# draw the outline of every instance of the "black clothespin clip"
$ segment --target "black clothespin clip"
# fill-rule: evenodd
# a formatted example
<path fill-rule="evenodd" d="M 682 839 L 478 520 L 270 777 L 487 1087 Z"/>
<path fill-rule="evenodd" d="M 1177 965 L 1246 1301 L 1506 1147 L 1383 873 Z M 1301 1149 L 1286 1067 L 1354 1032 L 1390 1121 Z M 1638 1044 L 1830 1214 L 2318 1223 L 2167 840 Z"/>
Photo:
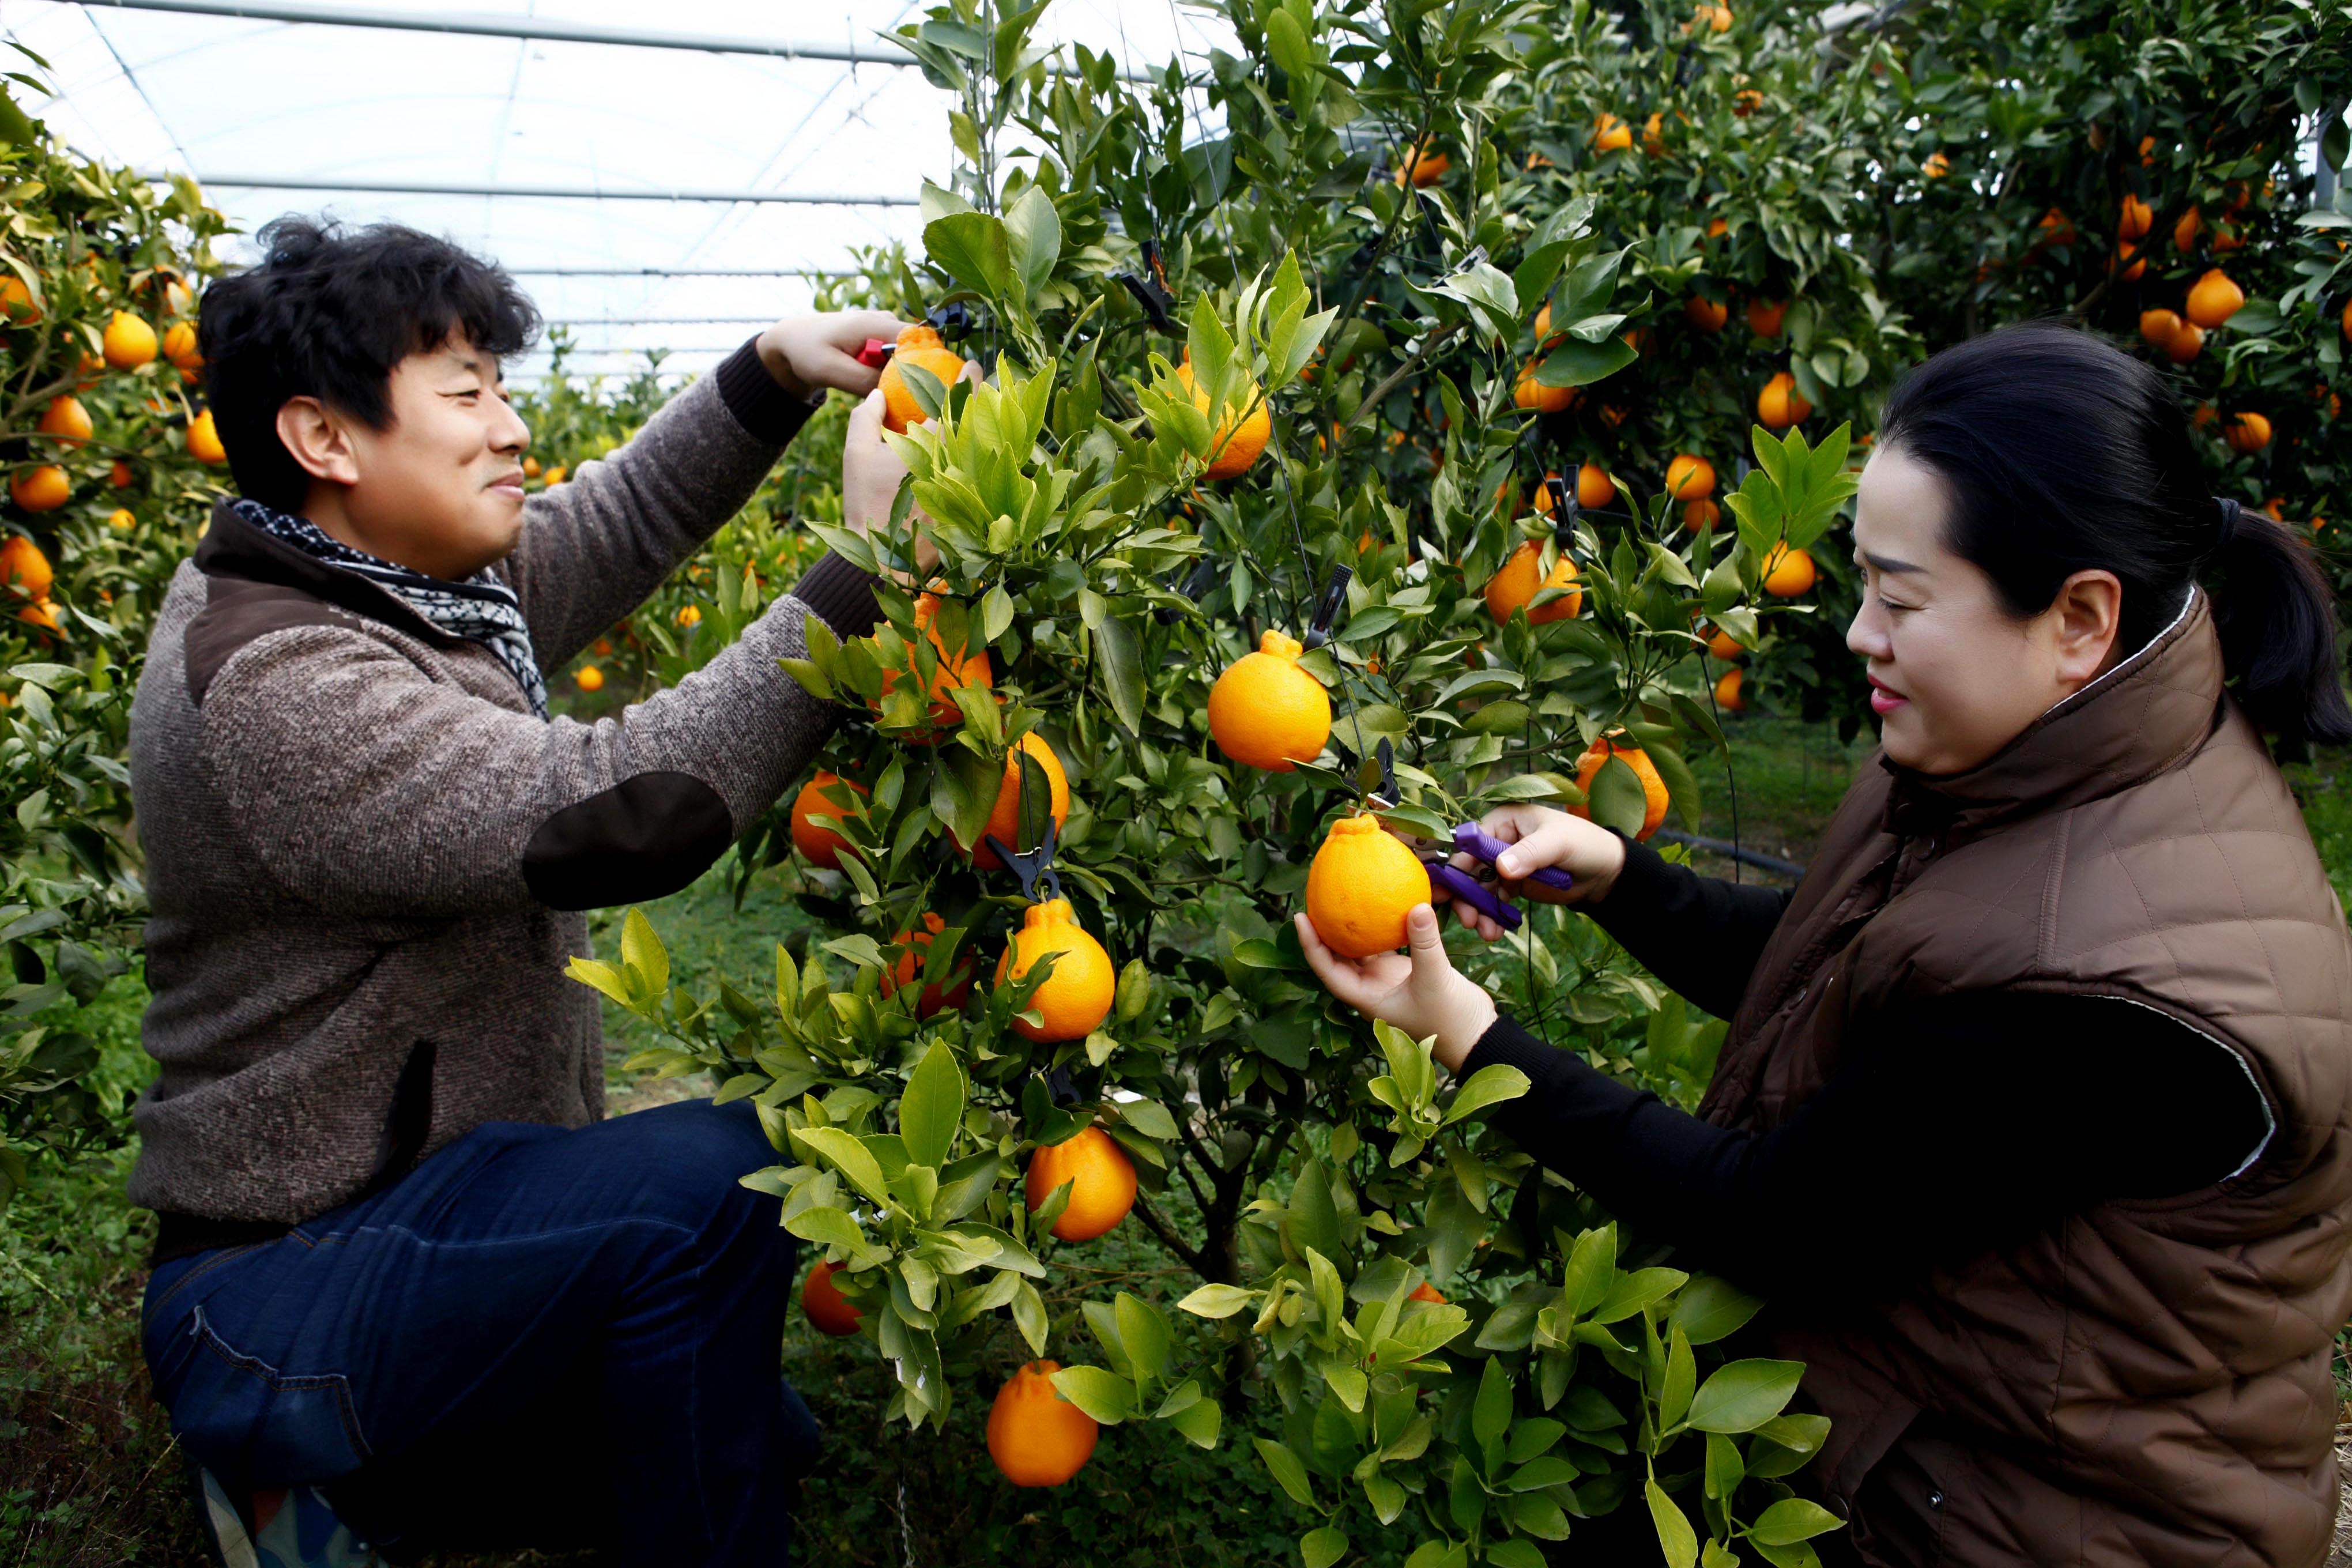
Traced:
<path fill-rule="evenodd" d="M 1016 836 L 1027 838 L 1034 807 L 1044 817 L 1035 849 L 1019 854 L 993 835 L 986 835 L 984 842 L 1014 872 L 1024 896 L 1035 902 L 1064 897 L 1057 875 L 1052 868 L 1057 826 L 1052 815 L 1050 787 L 1041 766 L 1023 750 L 1013 752 L 1019 759 L 1015 821 Z"/>
<path fill-rule="evenodd" d="M 1551 473 L 1541 481 L 1551 501 L 1554 543 L 1564 552 L 1572 551 L 1576 545 L 1575 527 L 1580 516 L 1581 509 L 1573 487 L 1562 474 Z"/>
<path fill-rule="evenodd" d="M 935 307 L 925 315 L 925 322 L 938 331 L 944 342 L 956 342 L 970 334 L 976 323 L 967 302 L 961 300 L 954 300 Z"/>
<path fill-rule="evenodd" d="M 1193 566 L 1179 585 L 1171 582 L 1171 587 L 1188 600 L 1197 603 L 1214 584 L 1219 574 L 1219 566 L 1212 557 L 1202 556 Z M 1172 625 L 1181 617 L 1182 612 L 1170 606 L 1161 606 L 1154 610 L 1155 619 L 1162 626 Z"/>
<path fill-rule="evenodd" d="M 1173 317 L 1178 303 L 1167 282 L 1167 273 L 1157 240 L 1146 239 L 1141 246 L 1144 272 L 1127 271 L 1115 274 L 1116 280 L 1126 287 L 1143 310 L 1156 331 L 1173 335 L 1178 330 Z"/>
<path fill-rule="evenodd" d="M 1045 1085 L 1055 1107 L 1065 1107 L 1077 1103 L 1080 1098 L 1074 1081 L 1066 1067 L 1057 1066 L 1049 1069 L 1045 1076 Z"/>
<path fill-rule="evenodd" d="M 1302 640 L 1303 649 L 1309 651 L 1320 647 L 1330 641 L 1332 622 L 1342 604 L 1353 575 L 1352 567 L 1337 565 L 1320 600 L 1314 617 Z"/>
<path fill-rule="evenodd" d="M 1393 809 L 1399 803 L 1401 795 L 1395 774 L 1393 742 L 1384 735 L 1375 749 L 1375 756 L 1381 771 L 1381 778 L 1378 787 L 1365 794 L 1365 801 L 1376 808 Z"/>

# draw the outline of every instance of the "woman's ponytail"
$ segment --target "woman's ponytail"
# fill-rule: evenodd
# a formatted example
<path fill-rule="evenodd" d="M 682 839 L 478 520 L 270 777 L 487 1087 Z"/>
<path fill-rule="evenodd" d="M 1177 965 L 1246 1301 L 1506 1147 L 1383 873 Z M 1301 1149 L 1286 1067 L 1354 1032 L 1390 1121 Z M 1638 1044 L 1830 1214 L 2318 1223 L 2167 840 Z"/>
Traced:
<path fill-rule="evenodd" d="M 2028 618 L 2047 609 L 2070 574 L 2085 570 L 2112 571 L 2124 587 L 2116 648 L 2127 658 L 2175 619 L 2200 578 L 2210 578 L 2226 669 L 2242 703 L 2258 723 L 2283 735 L 2321 743 L 2352 743 L 2352 712 L 2339 677 L 2334 599 L 2307 550 L 2286 526 L 2230 500 L 2217 501 L 2178 395 L 2155 369 L 2089 332 L 2049 322 L 2005 328 L 1942 351 L 1908 374 L 1888 397 L 1877 437 L 1880 450 L 1899 447 L 1939 473 L 1952 497 L 1949 545 L 1989 576 L 2011 614 Z"/>
<path fill-rule="evenodd" d="M 2254 721 L 2268 729 L 2325 745 L 2352 743 L 2352 715 L 2338 672 L 2337 629 L 2332 595 L 2310 552 L 2287 526 L 2261 512 L 2243 510 L 2233 500 L 2221 500 L 2221 531 L 2211 554 L 2215 614 L 2227 671 L 2236 682 L 2239 699 Z"/>

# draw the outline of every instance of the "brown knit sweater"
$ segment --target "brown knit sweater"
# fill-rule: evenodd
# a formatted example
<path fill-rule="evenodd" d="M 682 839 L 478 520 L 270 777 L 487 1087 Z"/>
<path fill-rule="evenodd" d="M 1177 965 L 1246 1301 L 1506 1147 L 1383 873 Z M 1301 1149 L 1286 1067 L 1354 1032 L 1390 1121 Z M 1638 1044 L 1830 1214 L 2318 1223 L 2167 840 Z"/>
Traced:
<path fill-rule="evenodd" d="M 134 1110 L 143 1145 L 129 1190 L 133 1202 L 165 1212 L 164 1251 L 218 1242 L 237 1227 L 284 1226 L 345 1202 L 487 1121 L 583 1125 L 604 1113 L 598 998 L 564 976 L 568 958 L 589 953 L 584 910 L 656 898 L 688 884 L 779 796 L 830 729 L 832 715 L 777 666 L 803 651 L 803 618 L 818 612 L 845 635 L 870 631 L 876 614 L 870 581 L 831 556 L 703 670 L 613 719 L 539 721 L 507 668 L 481 644 L 448 637 L 380 587 L 282 543 L 222 507 L 163 603 L 132 710 L 130 763 L 151 901 L 144 1039 L 162 1073 Z M 750 498 L 807 411 L 771 380 L 748 348 L 664 407 L 627 446 L 527 503 L 520 542 L 499 570 L 520 597 L 542 668 L 557 668 L 626 613 Z"/>

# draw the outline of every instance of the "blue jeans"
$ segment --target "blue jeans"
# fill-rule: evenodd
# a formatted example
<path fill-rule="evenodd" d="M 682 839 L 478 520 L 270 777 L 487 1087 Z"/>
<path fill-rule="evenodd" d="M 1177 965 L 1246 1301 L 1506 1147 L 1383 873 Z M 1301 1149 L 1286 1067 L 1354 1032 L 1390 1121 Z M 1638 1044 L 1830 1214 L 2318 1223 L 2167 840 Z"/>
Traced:
<path fill-rule="evenodd" d="M 342 1518 L 381 1547 L 609 1545 L 630 1565 L 782 1564 L 787 1559 L 790 1505 L 817 1447 L 814 1421 L 781 1375 L 781 1341 L 796 1255 L 773 1198 L 740 1187 L 738 1177 L 777 1161 L 749 1105 L 694 1101 L 656 1108 L 577 1129 L 488 1123 L 437 1152 L 400 1182 L 265 1242 L 177 1258 L 155 1270 L 147 1290 L 142 1348 L 184 1451 L 221 1478 L 232 1493 L 302 1485 L 320 1487 Z"/>

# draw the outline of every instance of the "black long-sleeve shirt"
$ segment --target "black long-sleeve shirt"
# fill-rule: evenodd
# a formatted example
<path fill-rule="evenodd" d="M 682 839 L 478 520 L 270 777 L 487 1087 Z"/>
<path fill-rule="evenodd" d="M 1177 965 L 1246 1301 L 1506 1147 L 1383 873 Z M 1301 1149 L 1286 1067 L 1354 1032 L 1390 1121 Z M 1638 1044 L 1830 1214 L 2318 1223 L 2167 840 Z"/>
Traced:
<path fill-rule="evenodd" d="M 2268 1105 L 2237 1053 L 2166 1014 L 2117 998 L 1986 992 L 1956 996 L 1878 1019 L 1821 1089 L 1768 1133 L 1720 1129 L 1594 1070 L 1575 1052 L 1551 1047 L 1506 1016 L 1486 1033 L 1461 1070 L 1506 1062 L 1530 1076 L 1531 1092 L 1493 1112 L 1494 1121 L 1538 1160 L 1693 1263 L 1775 1297 L 1850 1293 L 1898 1285 L 2106 1199 L 2172 1196 L 2222 1180 L 2252 1161 L 2272 1131 Z M 1706 879 L 1630 842 L 1623 874 L 1591 915 L 1663 982 L 1707 1011 L 1729 1016 L 1789 900 L 1785 892 Z"/>

